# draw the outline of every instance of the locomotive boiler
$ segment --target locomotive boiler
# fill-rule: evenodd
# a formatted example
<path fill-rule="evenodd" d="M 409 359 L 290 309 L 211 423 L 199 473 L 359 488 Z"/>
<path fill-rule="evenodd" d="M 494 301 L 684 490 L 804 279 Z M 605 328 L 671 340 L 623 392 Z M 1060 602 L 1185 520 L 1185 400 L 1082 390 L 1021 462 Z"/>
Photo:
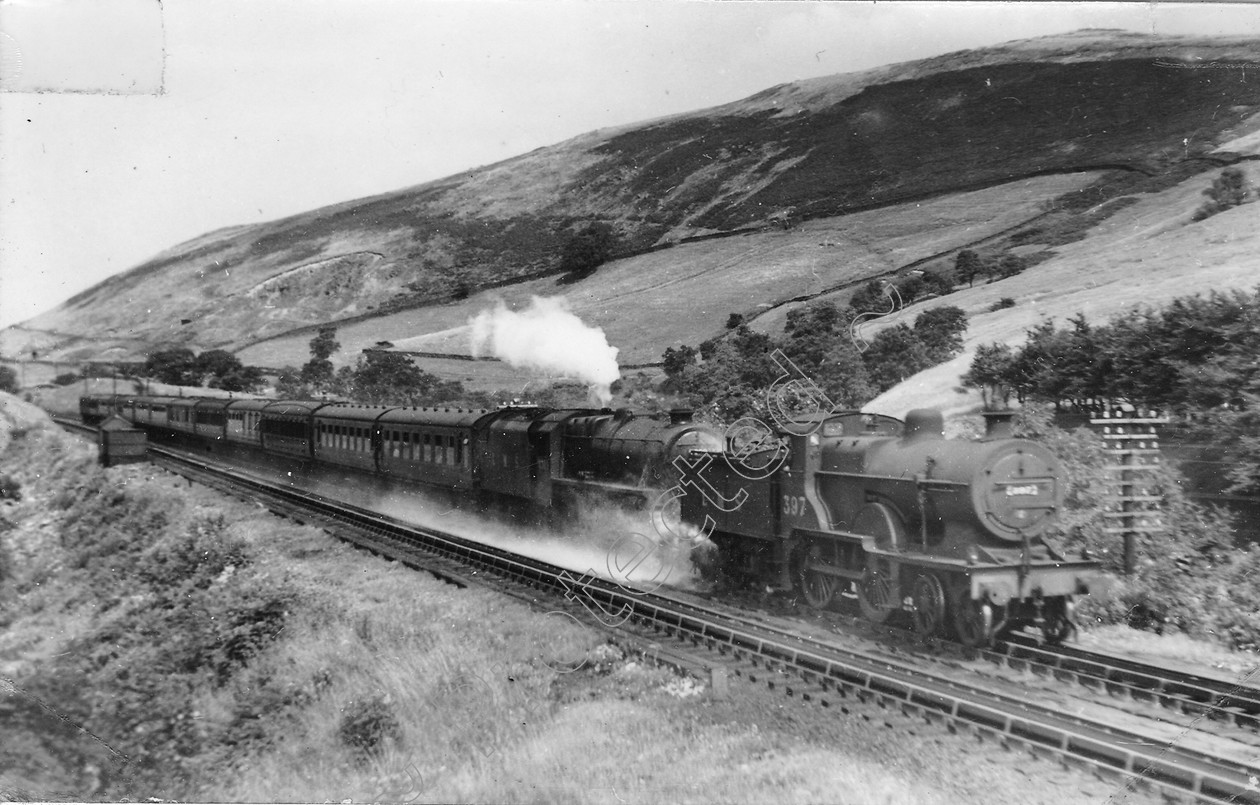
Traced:
<path fill-rule="evenodd" d="M 743 566 L 781 589 L 795 588 L 810 606 L 826 607 L 840 594 L 852 594 L 866 617 L 878 623 L 903 610 L 921 633 L 956 637 L 968 644 L 986 642 L 1002 630 L 1032 623 L 1041 627 L 1048 641 L 1058 642 L 1072 630 L 1073 596 L 1086 594 L 1099 578 L 1098 562 L 1065 557 L 1045 539 L 1064 497 L 1062 474 L 1056 456 L 1038 443 L 1009 437 L 998 426 L 981 441 L 945 440 L 940 412 L 916 409 L 904 422 L 875 414 L 835 413 L 793 423 L 757 453 L 727 453 L 724 461 L 708 461 L 702 470 L 693 467 L 682 509 L 684 519 L 709 531 L 728 565 Z"/>

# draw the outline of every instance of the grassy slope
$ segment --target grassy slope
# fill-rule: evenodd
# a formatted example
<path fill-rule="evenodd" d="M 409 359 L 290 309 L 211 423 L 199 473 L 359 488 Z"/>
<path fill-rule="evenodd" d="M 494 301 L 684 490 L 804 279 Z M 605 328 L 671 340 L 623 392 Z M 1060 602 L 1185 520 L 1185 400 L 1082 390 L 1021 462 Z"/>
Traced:
<path fill-rule="evenodd" d="M 1016 225 L 1037 214 L 1043 201 L 1086 185 L 1094 173 L 1029 179 L 983 190 L 847 216 L 811 221 L 790 231 L 760 233 L 688 244 L 610 263 L 582 282 L 565 286 L 549 278 L 472 296 L 463 302 L 408 311 L 345 326 L 337 333 L 343 347 L 339 359 L 350 362 L 360 349 L 385 339 L 402 349 L 468 354 L 467 320 L 499 297 L 514 305 L 526 304 L 530 295 L 563 295 L 586 323 L 603 328 L 623 364 L 658 361 L 665 347 L 682 343 L 695 344 L 720 332 L 729 312 L 757 313 L 763 306 L 890 272 L 914 260 L 952 249 Z M 307 335 L 262 342 L 239 353 L 244 362 L 272 366 L 304 363 L 309 357 Z M 467 370 L 477 386 L 503 382 L 504 367 L 481 365 Z M 767 319 L 782 322 L 778 310 Z"/>
<path fill-rule="evenodd" d="M 1138 305 L 1157 306 L 1179 296 L 1231 288 L 1254 289 L 1260 282 L 1260 203 L 1247 204 L 1197 223 L 1190 220 L 1215 172 L 1193 178 L 1163 192 L 1146 196 L 1104 223 L 1085 240 L 1056 248 L 1060 255 L 1009 279 L 957 292 L 942 300 L 917 304 L 862 331 L 867 338 L 884 326 L 911 319 L 933 304 L 960 305 L 971 318 L 963 356 L 916 375 L 873 401 L 868 407 L 873 411 L 898 416 L 917 406 L 936 406 L 952 412 L 973 409 L 979 405 L 979 394 L 957 391 L 958 378 L 968 369 L 976 346 L 993 342 L 1022 343 L 1027 329 L 1047 316 L 1062 322 L 1078 312 L 1098 322 Z M 1017 307 L 989 313 L 988 306 L 1006 295 L 1017 300 Z M 1244 163 L 1253 184 L 1260 180 L 1260 165 Z"/>

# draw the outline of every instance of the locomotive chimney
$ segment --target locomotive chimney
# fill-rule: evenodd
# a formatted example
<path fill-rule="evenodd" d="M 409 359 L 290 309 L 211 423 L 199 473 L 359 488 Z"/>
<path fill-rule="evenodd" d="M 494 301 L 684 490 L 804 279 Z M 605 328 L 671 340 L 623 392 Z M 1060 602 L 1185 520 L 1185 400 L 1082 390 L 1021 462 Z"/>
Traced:
<path fill-rule="evenodd" d="M 942 413 L 935 409 L 913 409 L 906 415 L 904 435 L 907 440 L 932 439 L 942 439 L 944 435 L 944 422 Z"/>
<path fill-rule="evenodd" d="M 1000 439 L 1013 438 L 1013 422 L 1016 412 L 1009 410 L 1001 411 L 986 411 L 982 414 L 985 420 L 985 439 Z"/>
<path fill-rule="evenodd" d="M 670 425 L 677 425 L 684 424 L 691 421 L 693 417 L 693 410 L 688 408 L 674 408 L 669 411 Z"/>

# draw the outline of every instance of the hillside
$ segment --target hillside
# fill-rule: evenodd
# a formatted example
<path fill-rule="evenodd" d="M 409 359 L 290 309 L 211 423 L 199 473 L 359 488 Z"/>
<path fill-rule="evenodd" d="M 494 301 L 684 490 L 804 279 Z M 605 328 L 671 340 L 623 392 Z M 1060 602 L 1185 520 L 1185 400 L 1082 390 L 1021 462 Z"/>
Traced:
<path fill-rule="evenodd" d="M 1257 41 L 1169 39 L 1115 32 L 1085 31 L 775 87 L 733 104 L 620 129 L 599 131 L 460 175 L 263 224 L 225 228 L 179 245 L 0 336 L 3 353 L 32 348 L 65 359 L 135 356 L 160 343 L 236 349 L 246 361 L 273 366 L 303 361 L 311 327 L 339 321 L 344 361 L 380 339 L 431 352 L 462 352 L 460 329 L 498 287 L 508 300 L 563 292 L 585 320 L 604 329 L 626 363 L 649 363 L 670 343 L 695 343 L 719 331 L 729 312 L 755 313 L 888 274 L 1026 223 L 1044 211 L 1040 205 L 1074 192 L 1125 191 L 1114 177 L 1174 182 L 1255 152 L 1260 87 L 1240 70 L 1178 69 L 1196 60 L 1254 60 Z M 577 285 L 555 285 L 560 248 L 580 228 L 597 219 L 615 226 L 624 256 Z"/>
<path fill-rule="evenodd" d="M 913 407 L 932 406 L 955 412 L 979 408 L 979 394 L 958 389 L 958 378 L 968 369 L 977 346 L 994 342 L 1022 343 L 1026 330 L 1047 317 L 1062 322 L 1080 312 L 1090 321 L 1101 322 L 1136 306 L 1158 307 L 1177 297 L 1233 288 L 1251 290 L 1260 285 L 1260 203 L 1246 204 L 1199 222 L 1190 219 L 1211 179 L 1196 176 L 1162 192 L 1145 197 L 1101 224 L 1087 239 L 1057 248 L 1059 255 L 1014 277 L 949 295 L 946 303 L 961 306 L 970 317 L 964 353 L 950 362 L 922 372 L 868 404 L 869 410 L 900 416 Z M 909 322 L 933 302 L 911 306 L 862 330 L 865 338 L 897 322 Z M 1245 165 L 1252 186 L 1260 185 L 1260 165 L 1253 161 Z M 1004 296 L 1017 300 L 1016 307 L 992 312 L 989 307 Z"/>

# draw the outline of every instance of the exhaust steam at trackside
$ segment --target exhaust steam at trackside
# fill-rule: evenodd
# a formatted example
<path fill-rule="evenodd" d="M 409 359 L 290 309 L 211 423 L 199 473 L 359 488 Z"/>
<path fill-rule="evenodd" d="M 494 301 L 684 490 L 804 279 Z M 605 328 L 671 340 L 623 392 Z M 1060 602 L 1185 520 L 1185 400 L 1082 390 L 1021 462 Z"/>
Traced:
<path fill-rule="evenodd" d="M 524 311 L 512 311 L 500 300 L 493 309 L 484 310 L 470 320 L 472 353 L 475 358 L 488 354 L 507 362 L 511 366 L 550 376 L 574 377 L 588 384 L 601 406 L 611 401 L 610 385 L 620 377 L 617 359 L 618 349 L 609 345 L 602 329 L 587 325 L 569 309 L 567 301 L 562 297 L 534 297 Z"/>

